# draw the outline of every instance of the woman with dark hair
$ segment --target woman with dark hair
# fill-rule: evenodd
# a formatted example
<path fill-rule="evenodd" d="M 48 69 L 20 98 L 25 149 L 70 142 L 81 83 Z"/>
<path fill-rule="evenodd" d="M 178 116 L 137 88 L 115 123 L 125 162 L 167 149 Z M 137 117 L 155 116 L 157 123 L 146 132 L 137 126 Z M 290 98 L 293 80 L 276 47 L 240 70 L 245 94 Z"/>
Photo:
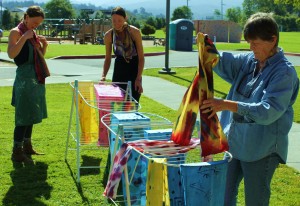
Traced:
<path fill-rule="evenodd" d="M 112 82 L 126 82 L 131 81 L 131 86 L 132 96 L 135 100 L 139 101 L 140 96 L 143 91 L 142 84 L 142 74 L 144 66 L 144 55 L 140 30 L 132 25 L 128 25 L 127 21 L 126 13 L 124 9 L 120 7 L 116 7 L 111 11 L 112 24 L 113 28 L 106 32 L 104 37 L 104 41 L 106 50 L 105 60 L 103 68 L 102 76 L 100 80 L 105 82 L 106 76 L 110 67 L 112 55 L 112 48 L 115 55 L 115 61 Z M 123 89 L 126 90 L 127 86 L 123 84 L 118 85 Z"/>
<path fill-rule="evenodd" d="M 244 178 L 245 194 L 245 205 L 250 206 L 268 206 L 271 192 L 270 186 L 273 175 L 279 163 L 286 163 L 288 147 L 288 134 L 292 125 L 294 112 L 292 106 L 295 102 L 299 88 L 299 80 L 294 67 L 286 58 L 282 49 L 278 47 L 279 37 L 279 32 L 278 25 L 270 13 L 255 13 L 247 21 L 244 27 L 244 38 L 250 45 L 251 52 L 234 55 L 230 53 L 224 52 L 220 54 L 220 60 L 214 69 L 218 75 L 231 84 L 230 91 L 225 100 L 219 99 L 209 99 L 204 101 L 201 107 L 203 113 L 210 113 L 211 117 L 217 112 L 222 111 L 220 121 L 229 143 L 229 151 L 233 156 L 232 161 L 228 163 L 228 168 L 225 199 L 225 205 L 236 205 L 239 184 Z"/>
<path fill-rule="evenodd" d="M 33 124 L 41 123 L 42 119 L 47 118 L 47 113 L 45 93 L 45 78 L 49 76 L 43 56 L 46 52 L 48 44 L 45 37 L 36 35 L 34 31 L 44 20 L 44 13 L 40 7 L 36 6 L 31 6 L 26 11 L 22 20 L 17 27 L 14 28 L 10 31 L 7 52 L 9 57 L 12 58 L 17 66 L 16 75 L 13 87 L 12 104 L 15 108 L 15 123 L 14 136 L 13 151 L 11 159 L 16 162 L 33 163 L 30 155 L 41 154 L 35 151 L 32 147 L 31 138 L 32 134 Z"/>

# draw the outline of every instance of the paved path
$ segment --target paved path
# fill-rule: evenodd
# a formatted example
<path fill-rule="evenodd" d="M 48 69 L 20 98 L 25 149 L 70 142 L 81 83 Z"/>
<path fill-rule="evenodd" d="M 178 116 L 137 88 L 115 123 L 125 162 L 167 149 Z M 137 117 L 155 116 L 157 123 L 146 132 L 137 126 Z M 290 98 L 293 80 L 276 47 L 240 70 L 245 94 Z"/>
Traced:
<path fill-rule="evenodd" d="M 54 83 L 64 83 L 74 81 L 75 79 L 82 80 L 86 80 L 99 81 L 104 60 L 102 59 L 82 59 L 60 60 L 50 60 L 52 59 L 46 60 L 51 72 L 51 77 L 47 78 L 47 84 Z M 144 95 L 154 100 L 175 110 L 179 108 L 180 103 L 187 88 L 184 87 L 159 78 L 154 77 L 144 76 L 143 79 Z M 300 150 L 300 124 L 294 123 L 289 136 L 289 150 L 287 164 L 292 167 L 300 171 L 300 160 L 299 156 Z M 169 62 L 169 67 L 180 67 L 197 66 L 198 62 L 197 52 L 180 52 L 170 51 Z M 0 66 L 0 86 L 12 86 L 14 79 L 16 66 Z M 146 58 L 145 68 L 165 68 L 165 55 L 160 55 L 158 56 L 150 56 Z M 300 57 L 296 56 L 288 56 L 289 60 L 295 65 L 300 66 Z M 6 53 L 0 52 L 0 60 L 12 61 L 8 58 Z M 107 75 L 111 80 L 112 71 L 112 67 Z"/>

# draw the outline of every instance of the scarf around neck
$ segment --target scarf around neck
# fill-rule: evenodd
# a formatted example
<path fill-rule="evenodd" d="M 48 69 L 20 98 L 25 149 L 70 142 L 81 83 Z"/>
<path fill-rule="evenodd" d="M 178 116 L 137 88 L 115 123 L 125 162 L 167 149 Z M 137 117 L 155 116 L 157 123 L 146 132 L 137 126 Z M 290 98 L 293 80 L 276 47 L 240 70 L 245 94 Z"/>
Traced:
<path fill-rule="evenodd" d="M 41 51 L 35 46 L 38 44 L 40 44 L 39 38 L 37 36 L 35 31 L 33 31 L 33 38 L 29 39 L 29 41 L 32 45 L 34 50 L 34 64 L 35 70 L 39 83 L 44 84 L 45 84 L 45 78 L 49 76 L 50 76 L 50 74 L 45 60 Z M 19 30 L 21 35 L 23 35 L 28 29 L 26 26 L 23 21 L 19 23 L 17 27 Z"/>
<path fill-rule="evenodd" d="M 118 56 L 122 56 L 125 60 L 128 63 L 131 58 L 132 60 L 132 57 L 137 55 L 137 52 L 133 41 L 130 34 L 130 26 L 126 23 L 125 23 L 122 28 L 122 31 L 121 31 L 124 35 L 124 37 L 122 39 L 119 35 L 118 31 L 114 29 L 113 30 L 113 41 L 114 53 Z"/>

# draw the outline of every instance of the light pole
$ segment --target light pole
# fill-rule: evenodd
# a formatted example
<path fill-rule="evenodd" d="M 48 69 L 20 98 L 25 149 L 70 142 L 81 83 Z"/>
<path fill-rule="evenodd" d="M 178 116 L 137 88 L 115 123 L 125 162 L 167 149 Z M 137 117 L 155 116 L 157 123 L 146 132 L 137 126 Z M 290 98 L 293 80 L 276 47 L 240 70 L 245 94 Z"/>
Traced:
<path fill-rule="evenodd" d="M 223 9 L 224 3 L 223 5 L 223 0 L 221 0 L 221 20 L 223 20 Z"/>
<path fill-rule="evenodd" d="M 177 72 L 171 70 L 169 67 L 169 31 L 170 15 L 170 0 L 166 0 L 166 30 L 165 47 L 165 66 L 162 70 L 158 71 L 158 73 L 163 74 L 174 74 Z"/>
<path fill-rule="evenodd" d="M 1 8 L 0 13 L 0 22 L 1 20 L 0 28 L 1 30 L 3 17 L 2 14 L 2 0 L 0 0 L 0 10 Z"/>

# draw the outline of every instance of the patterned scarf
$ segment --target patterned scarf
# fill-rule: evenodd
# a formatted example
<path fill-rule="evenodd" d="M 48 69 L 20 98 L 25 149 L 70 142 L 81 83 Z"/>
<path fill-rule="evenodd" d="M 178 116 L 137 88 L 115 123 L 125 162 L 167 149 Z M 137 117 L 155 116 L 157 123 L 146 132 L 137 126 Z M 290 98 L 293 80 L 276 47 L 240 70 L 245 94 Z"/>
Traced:
<path fill-rule="evenodd" d="M 44 84 L 45 84 L 45 78 L 51 75 L 50 74 L 50 73 L 43 55 L 39 48 L 36 47 L 37 43 L 39 46 L 40 42 L 39 39 L 34 31 L 33 30 L 34 34 L 33 38 L 29 39 L 29 41 L 32 45 L 34 49 L 34 54 L 35 70 L 39 83 Z M 18 26 L 17 27 L 19 30 L 21 35 L 23 35 L 28 29 L 24 23 L 25 22 L 20 22 Z"/>
<path fill-rule="evenodd" d="M 184 96 L 178 112 L 178 116 L 176 124 L 174 126 L 171 138 L 175 143 L 182 145 L 189 145 L 199 109 L 205 99 L 212 98 L 214 97 L 213 90 L 213 76 L 212 69 L 218 62 L 219 58 L 217 50 L 208 36 L 202 33 L 198 33 L 197 38 L 197 42 L 199 57 L 199 70 L 196 74 L 193 81 L 187 90 Z M 209 114 L 200 113 L 201 139 L 201 145 L 202 151 L 201 156 L 207 156 L 211 154 L 216 154 L 228 150 L 227 140 L 223 132 L 217 116 L 216 114 L 210 119 L 208 119 Z"/>
<path fill-rule="evenodd" d="M 128 63 L 131 58 L 132 60 L 132 57 L 137 55 L 137 50 L 136 52 L 135 46 L 131 37 L 130 32 L 130 27 L 126 22 L 123 26 L 122 31 L 124 34 L 124 36 L 122 40 L 118 33 L 114 28 L 113 31 L 113 41 L 114 51 L 117 56 L 122 56 L 125 60 Z"/>

